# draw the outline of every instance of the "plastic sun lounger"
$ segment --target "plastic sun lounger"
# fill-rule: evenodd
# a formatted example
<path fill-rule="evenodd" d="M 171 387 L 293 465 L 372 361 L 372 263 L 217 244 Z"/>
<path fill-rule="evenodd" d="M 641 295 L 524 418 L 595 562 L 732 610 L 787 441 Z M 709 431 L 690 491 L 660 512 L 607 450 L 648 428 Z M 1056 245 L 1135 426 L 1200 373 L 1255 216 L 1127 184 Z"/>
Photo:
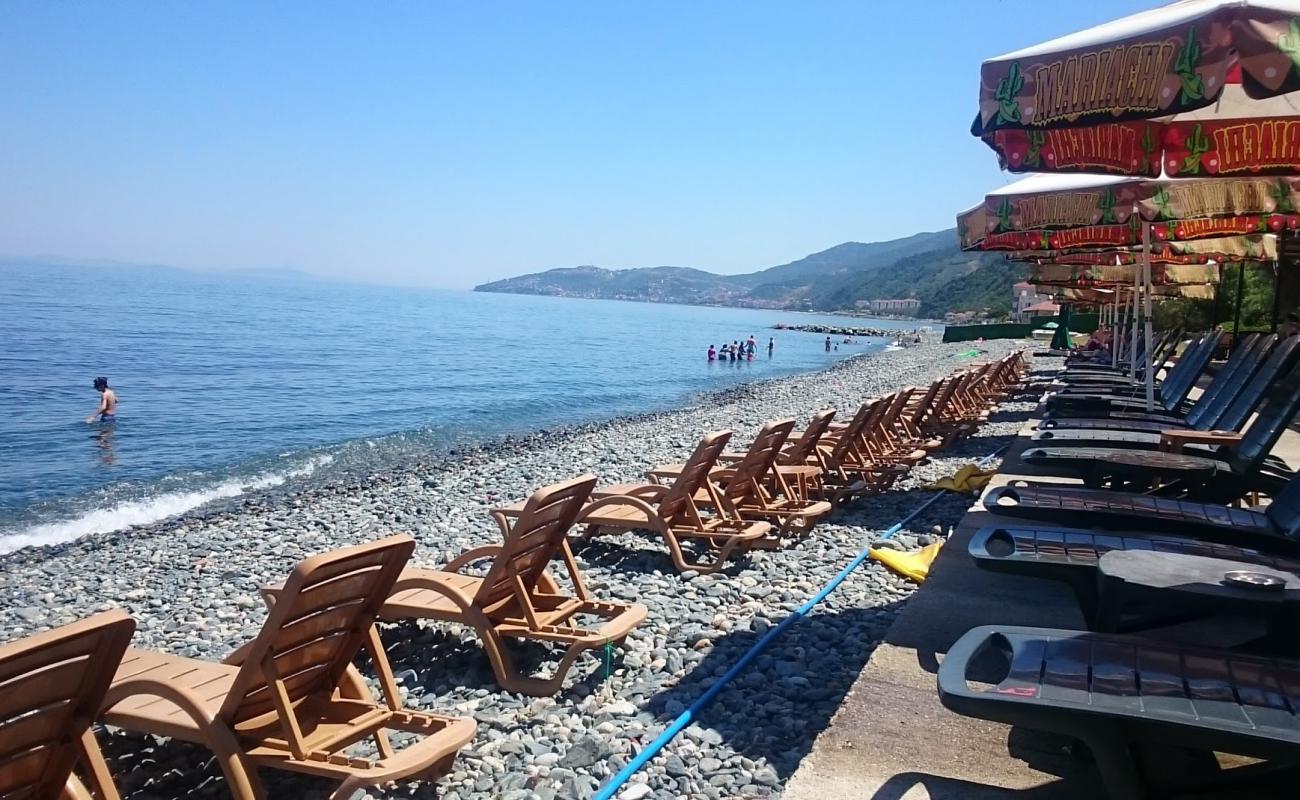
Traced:
<path fill-rule="evenodd" d="M 1180 407 L 1200 374 L 1209 362 L 1223 335 L 1217 332 L 1202 337 L 1191 345 L 1173 368 L 1168 371 L 1164 379 L 1154 384 L 1156 402 L 1168 412 Z M 1131 385 L 1104 388 L 1064 388 L 1047 396 L 1046 400 L 1049 410 L 1098 407 L 1107 408 L 1145 410 L 1145 385 L 1135 382 Z"/>
<path fill-rule="evenodd" d="M 1153 434 L 1157 445 L 1161 431 L 1180 429 L 1209 431 L 1214 429 L 1237 430 L 1245 423 L 1272 381 L 1289 367 L 1297 339 L 1290 339 L 1273 349 L 1274 337 L 1257 337 L 1254 347 L 1239 349 L 1184 416 L 1171 415 L 1146 418 L 1134 413 L 1132 420 L 1123 414 L 1117 418 L 1095 419 L 1080 418 L 1044 420 L 1033 437 L 1034 442 L 1088 441 L 1092 434 L 1101 431 L 1120 431 L 1149 434 L 1133 440 L 1144 443 Z"/>
<path fill-rule="evenodd" d="M 595 476 L 587 475 L 537 490 L 515 515 L 498 510 L 491 513 L 501 529 L 502 543 L 469 550 L 439 570 L 408 566 L 401 574 L 378 616 L 387 621 L 425 618 L 473 626 L 483 644 L 498 682 L 505 690 L 538 696 L 559 692 L 573 663 L 586 651 L 621 642 L 647 616 L 646 606 L 593 599 L 565 538 L 596 483 Z M 566 648 L 551 678 L 544 679 L 520 674 L 506 646 L 506 639 L 535 640 Z M 571 595 L 564 592 L 547 567 L 559 556 L 574 589 Z M 460 574 L 466 566 L 490 558 L 492 563 L 484 578 Z M 598 626 L 580 625 L 578 620 L 589 616 L 602 620 Z"/>
<path fill-rule="evenodd" d="M 1293 336 L 1274 347 L 1267 360 L 1241 389 L 1236 394 L 1215 421 L 1212 426 L 1240 430 L 1258 407 L 1276 381 L 1293 369 L 1300 354 L 1300 337 Z M 1148 425 L 1161 431 L 1170 430 L 1175 426 L 1162 424 L 1162 420 L 1177 421 L 1177 417 L 1128 412 L 1117 412 L 1106 417 L 1108 424 L 1132 425 Z M 1054 420 L 1049 419 L 1040 424 L 1040 429 L 1053 427 Z M 1087 424 L 1088 420 L 1060 420 L 1072 424 Z"/>
<path fill-rule="evenodd" d="M 1156 478 L 1172 481 L 1176 490 L 1187 494 L 1189 499 L 1229 503 L 1252 491 L 1277 489 L 1275 476 L 1261 473 L 1271 450 L 1300 409 L 1300 364 L 1271 387 L 1256 416 L 1242 436 L 1233 438 L 1233 444 L 1202 451 L 1203 455 L 1157 452 L 1142 453 L 1141 464 L 1119 465 L 1120 454 L 1132 451 L 1095 447 L 1036 447 L 1025 450 L 1021 456 L 1027 463 L 1081 477 L 1091 485 L 1110 483 L 1126 486 Z M 1166 438 L 1187 437 L 1191 435 L 1170 431 Z"/>
<path fill-rule="evenodd" d="M 1263 550 L 1147 530 L 1102 531 L 1077 528 L 1009 524 L 982 528 L 973 535 L 968 546 L 968 553 L 980 568 L 992 571 L 1062 581 L 1071 587 L 1091 627 L 1097 608 L 1098 582 L 1097 570 L 1101 558 L 1106 552 L 1139 550 L 1200 556 L 1254 564 L 1300 574 L 1300 557 L 1291 558 Z"/>
<path fill-rule="evenodd" d="M 984 508 L 996 514 L 1048 522 L 1066 521 L 1101 528 L 1137 528 L 1188 537 L 1197 537 L 1227 543 L 1300 554 L 1300 476 L 1288 482 L 1263 511 L 1140 494 L 1053 486 L 1004 486 L 988 491 L 983 500 Z"/>
<path fill-rule="evenodd" d="M 878 459 L 869 445 L 869 439 L 893 400 L 892 395 L 870 401 L 861 406 L 847 427 L 835 434 L 831 445 L 819 447 L 819 460 L 824 469 L 823 499 L 829 500 L 833 506 L 839 506 L 852 500 L 885 491 L 910 469 L 905 465 Z"/>
<path fill-rule="evenodd" d="M 1168 374 L 1166 378 L 1154 387 L 1155 403 L 1169 413 L 1181 408 L 1199 376 L 1208 364 L 1223 334 L 1216 333 L 1207 336 L 1193 344 Z M 1108 392 L 1103 390 L 1067 389 L 1048 395 L 1045 401 L 1048 410 L 1059 415 L 1069 415 L 1080 409 L 1094 411 L 1098 409 L 1107 411 L 1124 410 L 1146 411 L 1144 385 L 1119 387 Z"/>
<path fill-rule="evenodd" d="M 717 501 L 725 514 L 748 519 L 768 520 L 779 526 L 771 538 L 758 542 L 755 546 L 779 546 L 781 537 L 790 532 L 805 532 L 833 509 L 829 502 L 804 499 L 791 492 L 779 498 L 768 486 L 783 483 L 783 478 L 776 472 L 777 460 L 795 423 L 793 418 L 767 421 L 761 428 L 746 454 L 729 466 L 715 468 L 710 474 L 710 481 L 718 485 L 715 491 L 702 490 L 697 493 L 696 502 L 708 506 Z M 657 467 L 646 474 L 653 483 L 675 480 L 681 473 L 686 465 L 676 464 Z"/>
<path fill-rule="evenodd" d="M 1108 384 L 1133 384 L 1145 378 L 1145 368 L 1139 368 L 1136 380 L 1122 371 L 1110 368 L 1080 369 L 1071 369 L 1067 362 L 1066 368 L 1055 380 L 1066 385 L 1086 385 L 1093 384 L 1101 386 Z M 1157 342 L 1153 364 L 1153 374 L 1158 374 L 1167 367 L 1168 361 L 1176 348 L 1177 334 L 1173 332 L 1166 332 Z"/>
<path fill-rule="evenodd" d="M 539 696 L 559 692 L 570 667 L 583 652 L 609 644 L 618 644 L 647 616 L 644 605 L 593 600 L 565 538 L 596 482 L 595 476 L 586 475 L 538 490 L 523 503 L 491 512 L 502 533 L 503 543 L 471 549 L 440 569 L 406 567 L 378 616 L 385 621 L 419 618 L 461 623 L 474 628 L 482 641 L 499 685 L 510 691 Z M 530 639 L 568 647 L 550 679 L 543 679 L 520 674 L 504 642 L 509 638 Z M 574 595 L 565 594 L 547 568 L 560 555 L 574 589 Z M 481 578 L 460 574 L 466 566 L 485 559 L 493 560 L 487 576 Z M 586 614 L 605 620 L 599 627 L 581 627 L 573 621 Z M 280 589 L 271 586 L 263 591 L 272 599 Z"/>
<path fill-rule="evenodd" d="M 39 800 L 91 800 L 92 794 L 100 800 L 120 800 L 91 727 L 136 625 L 125 612 L 114 610 L 45 632 L 39 633 L 0 646 L 0 765 L 0 797 Z M 80 766 L 86 782 L 73 773 Z"/>
<path fill-rule="evenodd" d="M 136 649 L 128 650 L 106 699 L 102 722 L 124 729 L 203 744 L 215 753 L 232 794 L 240 800 L 260 800 L 267 796 L 254 768 L 266 766 L 342 781 L 331 797 L 342 800 L 363 788 L 413 778 L 433 777 L 449 770 L 458 751 L 474 737 L 475 721 L 405 709 L 373 621 L 415 547 L 410 536 L 400 535 L 307 558 L 296 566 L 271 608 L 259 636 L 219 663 Z M 351 663 L 363 648 L 369 652 L 384 700 L 377 702 Z M 354 744 L 372 738 L 379 755 L 364 759 L 347 752 Z M 419 739 L 396 751 L 388 737 L 389 729 L 417 735 Z"/>
<path fill-rule="evenodd" d="M 1111 800 L 1168 796 L 1164 787 L 1151 787 L 1132 756 L 1135 746 L 1148 743 L 1249 756 L 1270 761 L 1291 762 L 1300 757 L 1300 719 L 1291 710 L 1300 706 L 1300 663 L 1156 641 L 1142 636 L 1101 634 L 1030 627 L 982 626 L 965 633 L 949 650 L 938 671 L 938 691 L 943 706 L 962 715 L 1075 737 L 1089 746 Z M 994 654 L 1000 654 L 1004 665 L 995 677 L 977 671 Z M 1231 779 L 1254 766 L 1223 771 L 1219 777 Z M 970 685 L 984 676 L 996 680 L 988 689 Z M 1203 790 L 1209 781 L 1198 773 L 1195 785 Z"/>
<path fill-rule="evenodd" d="M 1253 413 L 1272 382 L 1289 369 L 1300 351 L 1296 346 L 1300 338 L 1289 337 L 1273 348 L 1262 366 L 1240 386 L 1223 386 L 1223 390 L 1203 404 L 1199 400 L 1186 416 L 1171 412 L 1118 411 L 1111 414 L 1079 418 L 1048 418 L 1039 423 L 1040 432 L 1060 428 L 1095 428 L 1123 425 L 1142 431 L 1166 431 L 1170 428 L 1191 424 L 1192 412 L 1200 408 L 1208 418 L 1216 420 L 1213 424 L 1240 427 Z M 1240 381 L 1245 371 L 1244 366 L 1235 378 Z M 1214 385 L 1204 394 L 1211 395 Z"/>
<path fill-rule="evenodd" d="M 709 480 L 709 475 L 730 438 L 730 430 L 707 434 L 699 443 L 678 477 L 668 486 L 653 484 L 629 484 L 612 486 L 592 492 L 592 500 L 580 513 L 577 522 L 586 524 L 583 536 L 596 536 L 607 530 L 648 530 L 663 538 L 674 564 L 679 571 L 692 570 L 706 574 L 718 570 L 734 555 L 742 554 L 769 534 L 772 525 L 763 521 L 747 520 L 722 513 L 712 514 L 702 509 L 696 498 L 702 492 L 711 493 L 715 510 L 723 507 L 716 497 L 718 490 Z M 689 560 L 683 545 L 690 541 L 703 543 L 710 555 Z"/>
<path fill-rule="evenodd" d="M 788 486 L 776 463 L 781 451 L 781 446 L 794 426 L 793 418 L 765 423 L 745 458 L 731 467 L 713 472 L 711 479 L 720 484 L 719 496 L 727 513 L 749 519 L 769 520 L 778 526 L 773 537 L 762 542 L 758 546 L 779 545 L 781 537 L 791 533 L 805 533 L 834 509 L 830 501 L 809 499 Z M 776 473 L 775 487 L 780 493 L 772 490 L 774 483 L 768 477 Z"/>

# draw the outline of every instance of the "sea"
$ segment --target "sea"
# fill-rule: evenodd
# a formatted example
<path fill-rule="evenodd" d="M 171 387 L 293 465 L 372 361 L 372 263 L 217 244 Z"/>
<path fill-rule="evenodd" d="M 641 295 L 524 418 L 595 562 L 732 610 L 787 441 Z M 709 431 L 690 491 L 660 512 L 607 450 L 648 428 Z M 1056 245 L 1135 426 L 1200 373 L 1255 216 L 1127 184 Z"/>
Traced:
<path fill-rule="evenodd" d="M 819 323 L 909 329 L 917 323 L 772 311 L 480 293 L 335 282 L 292 274 L 186 271 L 163 267 L 0 264 L 0 553 L 145 524 L 251 492 L 365 473 L 496 437 L 679 407 L 712 390 L 823 368 L 834 361 L 884 349 L 887 338 L 859 339 L 826 352 L 822 335 L 772 329 L 774 325 Z M 706 348 L 753 336 L 760 342 L 755 360 L 707 362 Z M 104 375 L 120 400 L 115 424 L 85 423 L 100 401 L 91 382 Z M 765 345 L 776 337 L 771 358 Z"/>

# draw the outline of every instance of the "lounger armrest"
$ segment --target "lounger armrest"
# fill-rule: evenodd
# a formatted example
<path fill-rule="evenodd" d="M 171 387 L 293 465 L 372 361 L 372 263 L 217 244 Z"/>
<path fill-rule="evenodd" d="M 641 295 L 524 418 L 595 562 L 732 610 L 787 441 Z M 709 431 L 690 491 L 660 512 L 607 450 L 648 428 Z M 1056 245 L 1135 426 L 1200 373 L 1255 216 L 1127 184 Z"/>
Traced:
<path fill-rule="evenodd" d="M 647 607 L 639 603 L 632 603 L 626 605 L 615 615 L 602 624 L 598 630 L 598 636 L 608 641 L 616 641 L 623 638 L 645 620 L 648 614 Z"/>
<path fill-rule="evenodd" d="M 474 548 L 461 554 L 446 564 L 441 570 L 448 572 L 458 572 L 466 566 L 476 561 L 484 559 L 494 559 L 503 551 L 503 545 L 495 544 Z"/>
<path fill-rule="evenodd" d="M 620 497 L 635 498 L 643 500 L 656 501 L 668 492 L 670 487 L 665 485 L 649 484 L 643 484 L 629 488 L 626 492 L 614 494 L 598 490 L 592 492 L 591 497 L 595 500 L 601 500 Z"/>
<path fill-rule="evenodd" d="M 1230 448 L 1235 448 L 1243 438 L 1242 434 L 1228 431 L 1205 431 L 1172 429 L 1161 431 L 1160 449 L 1175 453 L 1182 452 L 1185 446 L 1189 444 L 1203 444 L 1220 445 Z"/>
<path fill-rule="evenodd" d="M 112 707 L 129 697 L 140 695 L 159 697 L 174 704 L 187 714 L 191 719 L 204 726 L 212 725 L 215 717 L 209 712 L 205 701 L 198 693 L 175 682 L 143 677 L 135 677 L 113 682 L 105 696 L 101 715 L 111 713 Z"/>

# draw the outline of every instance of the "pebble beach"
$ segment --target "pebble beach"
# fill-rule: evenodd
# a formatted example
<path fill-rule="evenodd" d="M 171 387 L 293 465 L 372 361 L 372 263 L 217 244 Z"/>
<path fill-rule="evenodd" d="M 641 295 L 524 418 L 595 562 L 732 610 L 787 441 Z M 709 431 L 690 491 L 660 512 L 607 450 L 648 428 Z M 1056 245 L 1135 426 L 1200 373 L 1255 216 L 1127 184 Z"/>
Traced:
<path fill-rule="evenodd" d="M 804 423 L 814 410 L 830 406 L 846 417 L 867 397 L 933 381 L 969 363 L 972 345 L 927 343 L 856 358 L 817 373 L 748 384 L 706 396 L 679 410 L 494 441 L 327 485 L 253 495 L 231 504 L 150 525 L 0 557 L 0 638 L 6 641 L 116 606 L 138 620 L 134 645 L 216 661 L 255 636 L 266 615 L 257 588 L 281 581 L 296 561 L 315 553 L 404 531 L 417 538 L 416 562 L 433 567 L 500 536 L 487 511 L 553 482 L 591 471 L 605 484 L 640 480 L 651 466 L 682 461 L 706 431 L 731 429 L 734 447 L 745 447 L 763 421 L 789 415 Z M 1017 434 L 1033 403 L 1009 403 L 969 439 L 935 454 L 890 491 L 834 514 L 809 535 L 781 550 L 753 552 L 713 575 L 677 574 L 660 540 L 636 534 L 608 535 L 579 545 L 575 551 L 594 596 L 645 604 L 650 616 L 609 659 L 597 653 L 580 659 L 559 695 L 540 699 L 501 691 L 472 630 L 433 621 L 385 625 L 380 631 L 410 707 L 476 718 L 479 732 L 441 779 L 371 792 L 372 797 L 505 798 L 588 798 L 727 670 L 766 632 L 814 594 L 884 530 L 933 495 L 921 486 L 996 451 Z M 867 561 L 818 607 L 779 638 L 688 727 L 621 790 L 623 799 L 775 797 L 828 721 L 916 585 Z M 113 731 L 100 737 L 124 798 L 229 797 L 218 766 L 203 748 Z M 960 518 L 971 499 L 950 494 L 929 507 L 896 537 L 904 548 L 928 543 Z M 323 781 L 262 770 L 270 797 L 326 798 L 330 787 Z M 547 672 L 551 653 L 542 647 L 516 648 L 522 662 Z M 995 359 L 1021 344 L 997 341 L 980 344 L 980 359 Z"/>

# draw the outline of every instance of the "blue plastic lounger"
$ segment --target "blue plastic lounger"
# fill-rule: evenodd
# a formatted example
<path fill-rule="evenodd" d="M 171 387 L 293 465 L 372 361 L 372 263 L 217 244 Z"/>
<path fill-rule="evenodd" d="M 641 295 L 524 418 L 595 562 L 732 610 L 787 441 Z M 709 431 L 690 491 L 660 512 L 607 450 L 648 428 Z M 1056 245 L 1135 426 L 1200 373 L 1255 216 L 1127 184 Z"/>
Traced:
<path fill-rule="evenodd" d="M 1080 412 L 1099 413 L 1130 410 L 1145 411 L 1144 386 L 1135 385 L 1106 392 L 1098 390 L 1090 392 L 1065 390 L 1048 396 L 1045 401 L 1048 411 L 1060 416 L 1078 416 Z M 1170 413 L 1181 409 L 1197 378 L 1208 364 L 1221 336 L 1216 333 L 1203 338 L 1191 346 L 1156 389 L 1156 406 Z"/>
<path fill-rule="evenodd" d="M 1123 370 L 1114 368 L 1109 364 L 1101 365 L 1074 365 L 1067 361 L 1065 369 L 1055 380 L 1065 384 L 1081 384 L 1132 383 L 1134 379 Z M 1156 375 L 1166 368 L 1169 358 L 1173 355 L 1179 340 L 1179 332 L 1175 330 L 1164 333 L 1157 341 L 1154 351 L 1153 369 Z M 1139 366 L 1137 378 L 1142 380 L 1145 376 L 1145 367 Z"/>
<path fill-rule="evenodd" d="M 1030 627 L 982 626 L 965 633 L 949 650 L 938 671 L 938 692 L 944 707 L 963 715 L 1081 739 L 1089 747 L 1111 800 L 1167 797 L 1179 787 L 1155 786 L 1139 767 L 1134 751 L 1145 745 L 1172 746 L 1265 759 L 1264 769 L 1300 760 L 1300 662 L 1166 643 L 1135 635 L 1113 635 Z M 1218 777 L 1233 779 L 1255 771 L 1256 765 L 1222 771 Z M 981 668 L 999 655 L 1002 666 L 994 675 L 981 674 Z M 1194 788 L 1203 792 L 1214 781 L 1197 773 Z"/>
<path fill-rule="evenodd" d="M 1055 431 L 1079 429 L 1140 431 L 1158 432 L 1177 428 L 1238 430 L 1255 410 L 1273 381 L 1290 369 L 1300 352 L 1300 336 L 1293 336 L 1274 346 L 1275 337 L 1259 337 L 1251 350 L 1239 349 L 1220 374 L 1185 415 L 1136 412 L 1119 412 L 1103 417 L 1051 418 L 1038 423 L 1039 431 Z"/>
<path fill-rule="evenodd" d="M 1160 444 L 1160 432 L 1168 431 L 1239 431 L 1262 400 L 1269 385 L 1286 369 L 1290 369 L 1300 337 L 1289 338 L 1281 347 L 1272 347 L 1276 337 L 1258 337 L 1254 347 L 1238 350 L 1185 416 L 1169 415 L 1143 419 L 1128 419 L 1132 412 L 1122 412 L 1114 418 L 1098 419 L 1077 418 L 1043 420 L 1033 438 L 1042 444 L 1098 441 L 1110 446 L 1127 446 L 1113 443 L 1131 441 L 1137 446 L 1155 446 Z M 1096 433 L 1116 432 L 1139 434 L 1130 440 L 1103 437 L 1097 438 Z"/>
<path fill-rule="evenodd" d="M 1292 548 L 1297 556 L 1289 557 L 1265 550 L 1143 530 L 1103 531 L 1074 528 L 1013 524 L 985 527 L 975 532 L 968 545 L 968 552 L 979 567 L 990 571 L 1062 581 L 1071 587 L 1090 626 L 1096 615 L 1098 592 L 1097 570 L 1101 557 L 1108 552 L 1140 550 L 1198 556 L 1247 563 L 1300 574 L 1300 548 Z"/>
<path fill-rule="evenodd" d="M 1262 472 L 1272 449 L 1300 409 L 1300 366 L 1293 366 L 1289 373 L 1271 387 L 1256 416 L 1239 440 L 1211 449 L 1194 450 L 1195 455 L 1187 453 L 1145 452 L 1103 447 L 1032 447 L 1021 455 L 1025 463 L 1060 474 L 1080 477 L 1090 486 L 1109 486 L 1117 488 L 1145 488 L 1155 477 L 1172 485 L 1163 494 L 1178 492 L 1193 500 L 1224 503 L 1234 502 L 1251 491 L 1277 491 L 1283 479 L 1277 474 L 1288 469 L 1272 461 L 1268 472 Z"/>
<path fill-rule="evenodd" d="M 984 507 L 995 514 L 1056 524 L 1068 521 L 1074 525 L 1113 530 L 1137 530 L 1172 534 L 1182 538 L 1197 538 L 1248 547 L 1259 547 L 1272 552 L 1300 554 L 1300 476 L 1287 482 L 1263 511 L 1149 495 L 1072 487 L 1017 485 L 998 487 L 987 492 L 983 500 Z"/>

